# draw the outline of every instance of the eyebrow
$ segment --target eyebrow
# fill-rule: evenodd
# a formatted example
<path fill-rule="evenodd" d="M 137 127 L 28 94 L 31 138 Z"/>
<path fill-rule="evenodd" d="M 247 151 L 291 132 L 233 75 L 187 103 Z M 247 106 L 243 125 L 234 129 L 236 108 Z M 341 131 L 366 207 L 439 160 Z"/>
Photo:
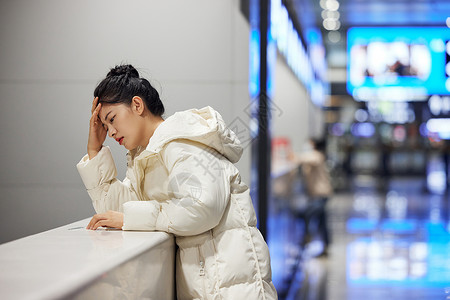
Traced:
<path fill-rule="evenodd" d="M 113 111 L 109 111 L 106 115 L 104 119 L 105 122 L 107 122 L 108 115 Z"/>

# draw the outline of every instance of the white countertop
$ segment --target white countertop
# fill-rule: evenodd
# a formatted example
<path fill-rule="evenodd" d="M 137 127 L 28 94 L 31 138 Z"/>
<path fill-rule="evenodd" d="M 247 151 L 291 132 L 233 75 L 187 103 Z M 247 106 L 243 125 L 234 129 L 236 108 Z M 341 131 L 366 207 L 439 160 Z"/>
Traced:
<path fill-rule="evenodd" d="M 107 272 L 143 253 L 150 249 L 168 241 L 173 244 L 173 237 L 169 234 L 162 232 L 143 232 L 99 229 L 95 231 L 84 229 L 91 218 L 89 218 L 65 226 L 0 245 L 0 299 L 55 299 L 64 297 L 90 284 Z"/>

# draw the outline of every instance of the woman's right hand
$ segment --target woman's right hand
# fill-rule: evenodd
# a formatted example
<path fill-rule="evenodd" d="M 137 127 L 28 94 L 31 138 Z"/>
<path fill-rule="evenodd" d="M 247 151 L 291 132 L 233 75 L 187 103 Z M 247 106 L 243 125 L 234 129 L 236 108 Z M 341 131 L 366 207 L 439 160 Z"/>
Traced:
<path fill-rule="evenodd" d="M 89 135 L 87 149 L 89 159 L 93 159 L 98 153 L 101 149 L 104 142 L 107 134 L 107 130 L 103 124 L 100 119 L 99 114 L 101 107 L 101 103 L 98 103 L 98 97 L 93 99 L 92 110 L 91 108 L 92 115 L 90 121 Z"/>

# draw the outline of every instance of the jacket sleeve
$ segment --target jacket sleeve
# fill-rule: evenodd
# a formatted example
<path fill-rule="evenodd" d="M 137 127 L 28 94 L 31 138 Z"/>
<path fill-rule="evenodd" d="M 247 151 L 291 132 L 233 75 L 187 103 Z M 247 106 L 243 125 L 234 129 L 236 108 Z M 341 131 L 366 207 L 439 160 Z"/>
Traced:
<path fill-rule="evenodd" d="M 88 155 L 84 156 L 77 165 L 77 168 L 88 193 L 92 200 L 94 208 L 97 213 L 103 213 L 109 210 L 123 212 L 122 206 L 126 201 L 138 200 L 136 195 L 127 177 L 123 182 L 116 179 L 117 173 L 116 167 L 111 153 L 109 147 L 103 147 L 95 157 L 90 161 Z"/>
<path fill-rule="evenodd" d="M 124 230 L 156 230 L 168 232 L 183 236 L 199 234 L 215 227 L 221 220 L 230 197 L 230 187 L 228 175 L 231 163 L 225 158 L 210 148 L 193 142 L 186 141 L 180 142 L 174 141 L 169 143 L 160 154 L 169 174 L 168 183 L 168 193 L 171 199 L 165 202 L 149 201 L 132 201 L 124 204 Z"/>

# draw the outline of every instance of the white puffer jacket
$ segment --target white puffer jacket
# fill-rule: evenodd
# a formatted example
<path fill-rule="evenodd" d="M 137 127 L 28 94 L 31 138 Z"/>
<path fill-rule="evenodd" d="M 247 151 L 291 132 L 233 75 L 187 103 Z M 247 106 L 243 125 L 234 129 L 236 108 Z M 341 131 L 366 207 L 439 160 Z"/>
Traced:
<path fill-rule="evenodd" d="M 96 157 L 90 160 L 85 155 L 77 167 L 98 214 L 109 210 L 122 211 L 124 215 L 123 230 L 153 230 L 169 232 L 175 234 L 178 247 L 176 275 L 178 299 L 277 299 L 277 294 L 271 279 L 271 270 L 268 248 L 256 225 L 256 218 L 248 187 L 241 181 L 239 172 L 233 164 L 239 160 L 242 154 L 242 148 L 235 134 L 227 128 L 219 113 L 209 107 L 198 110 L 190 110 L 176 113 L 167 119 L 157 128 L 146 149 L 128 152 L 128 166 L 126 178 L 123 182 L 116 179 L 117 172 L 109 148 L 104 146 Z"/>

